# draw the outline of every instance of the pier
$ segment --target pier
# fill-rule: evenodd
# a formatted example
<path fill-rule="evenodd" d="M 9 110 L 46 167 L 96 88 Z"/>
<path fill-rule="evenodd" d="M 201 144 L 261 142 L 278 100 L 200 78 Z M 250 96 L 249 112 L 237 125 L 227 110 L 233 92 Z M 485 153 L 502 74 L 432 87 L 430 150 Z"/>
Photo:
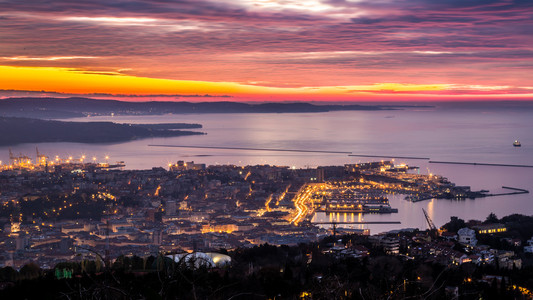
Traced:
<path fill-rule="evenodd" d="M 183 145 L 147 145 L 150 147 L 159 147 L 182 148 L 208 149 L 231 150 L 235 150 L 258 151 L 263 151 L 286 152 L 290 152 L 313 153 L 319 153 L 340 154 L 351 154 L 351 152 L 338 151 L 316 150 L 291 149 L 283 149 L 261 148 L 235 147 L 210 146 L 205 146 Z"/>
<path fill-rule="evenodd" d="M 525 194 L 529 193 L 529 191 L 524 189 L 502 186 L 503 189 L 507 189 L 512 191 L 510 192 L 506 193 L 490 194 L 485 195 L 487 196 L 499 196 L 512 195 Z"/>
<path fill-rule="evenodd" d="M 533 168 L 533 165 L 529 165 L 511 164 L 503 164 L 487 163 L 467 162 L 459 162 L 439 161 L 431 161 L 430 159 L 429 163 L 440 164 L 450 164 L 469 165 L 473 165 L 488 166 L 492 166 L 511 167 L 518 167 L 529 168 Z"/>
<path fill-rule="evenodd" d="M 355 157 L 382 158 L 410 159 L 415 160 L 428 160 L 431 158 L 423 157 L 406 156 L 384 155 L 377 155 L 357 154 L 353 154 L 349 151 L 340 151 L 318 150 L 292 149 L 285 149 L 265 148 L 243 147 L 235 147 L 213 146 L 184 145 L 161 145 L 149 144 L 148 147 L 158 147 L 181 148 L 204 149 L 233 150 L 258 151 L 288 152 L 313 153 L 342 154 L 347 154 L 348 156 Z"/>

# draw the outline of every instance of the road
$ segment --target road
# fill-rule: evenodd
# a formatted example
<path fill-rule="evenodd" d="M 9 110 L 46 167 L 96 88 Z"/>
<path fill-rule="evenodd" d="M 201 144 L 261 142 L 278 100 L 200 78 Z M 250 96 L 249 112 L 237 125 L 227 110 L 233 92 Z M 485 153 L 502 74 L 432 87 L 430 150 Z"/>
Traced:
<path fill-rule="evenodd" d="M 306 183 L 300 190 L 293 200 L 295 207 L 296 211 L 295 215 L 291 221 L 295 225 L 297 225 L 308 216 L 312 209 L 312 196 L 319 191 L 323 190 L 323 189 L 327 188 L 327 184 L 319 183 Z"/>

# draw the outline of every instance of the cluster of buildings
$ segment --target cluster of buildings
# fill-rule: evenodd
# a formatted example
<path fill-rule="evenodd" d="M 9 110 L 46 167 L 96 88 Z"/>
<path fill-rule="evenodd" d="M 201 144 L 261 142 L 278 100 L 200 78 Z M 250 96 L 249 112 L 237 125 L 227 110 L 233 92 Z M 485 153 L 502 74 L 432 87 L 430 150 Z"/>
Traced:
<path fill-rule="evenodd" d="M 327 232 L 307 222 L 296 226 L 291 221 L 294 210 L 293 198 L 304 184 L 316 176 L 316 169 L 296 169 L 274 166 L 253 166 L 241 167 L 230 165 L 207 167 L 201 164 L 179 162 L 168 169 L 158 168 L 147 170 L 111 170 L 107 168 L 85 168 L 80 164 L 77 169 L 65 168 L 43 169 L 7 169 L 0 173 L 0 265 L 19 267 L 30 261 L 36 262 L 43 267 L 53 267 L 55 263 L 68 260 L 80 260 L 98 256 L 114 258 L 123 255 L 146 256 L 160 252 L 201 251 L 228 249 L 266 243 L 278 245 L 315 241 Z"/>
<path fill-rule="evenodd" d="M 371 236 L 361 239 L 361 243 L 351 243 L 345 244 L 337 243 L 322 251 L 340 256 L 348 256 L 356 258 L 367 257 L 370 253 L 370 249 L 381 249 L 384 254 L 399 257 L 406 260 L 421 260 L 425 262 L 440 264 L 446 266 L 457 266 L 467 263 L 473 263 L 477 265 L 490 264 L 502 269 L 521 269 L 523 253 L 533 253 L 533 238 L 527 241 L 528 246 L 521 248 L 521 240 L 501 237 L 515 250 L 507 250 L 492 248 L 487 245 L 480 245 L 476 239 L 476 235 L 485 235 L 496 234 L 484 232 L 486 227 L 496 227 L 503 230 L 498 233 L 505 232 L 505 224 L 488 224 L 477 226 L 460 228 L 457 233 L 442 231 L 437 235 L 412 229 L 399 230 Z"/>
<path fill-rule="evenodd" d="M 125 170 L 113 169 L 108 165 L 67 161 L 56 163 L 52 169 L 42 155 L 38 167 L 32 168 L 27 160 L 24 166 L 3 168 L 0 174 L 0 266 L 12 266 L 18 268 L 31 261 L 47 269 L 59 262 L 101 258 L 112 259 L 122 255 L 135 255 L 144 257 L 162 252 L 175 253 L 203 251 L 207 252 L 261 244 L 288 245 L 316 241 L 329 234 L 328 230 L 316 226 L 308 221 L 317 207 L 316 203 L 335 196 L 338 201 L 347 201 L 346 194 L 365 205 L 380 205 L 382 210 L 389 204 L 382 196 L 393 191 L 411 194 L 417 189 L 432 186 L 442 190 L 445 181 L 428 175 L 423 182 L 421 175 L 408 174 L 409 166 L 395 166 L 389 162 L 301 169 L 267 165 L 249 166 L 219 165 L 213 166 L 181 161 L 169 165 L 169 169 L 155 168 L 148 170 Z M 429 242 L 417 247 L 412 246 L 410 255 L 447 254 L 439 243 Z M 392 236 L 387 237 L 375 236 L 387 254 L 396 255 L 400 253 L 400 238 Z M 459 231 L 457 241 L 475 246 L 475 235 L 468 240 L 468 234 Z M 359 256 L 365 256 L 365 249 L 352 249 L 350 253 Z M 487 259 L 493 257 L 483 252 L 472 252 Z M 485 228 L 484 230 L 500 232 L 501 228 Z M 474 259 L 461 257 L 456 263 Z M 369 235 L 368 230 L 362 230 L 361 234 Z"/>
<path fill-rule="evenodd" d="M 513 250 L 505 250 L 492 248 L 487 245 L 477 245 L 476 232 L 474 229 L 466 228 L 462 228 L 455 234 L 447 235 L 443 235 L 443 239 L 427 242 L 419 243 L 409 248 L 408 255 L 415 258 L 422 259 L 446 265 L 461 265 L 465 263 L 473 263 L 477 265 L 484 264 L 491 264 L 501 268 L 511 270 L 515 268 L 519 269 L 522 268 L 522 258 Z M 460 250 L 456 245 L 461 245 Z"/>

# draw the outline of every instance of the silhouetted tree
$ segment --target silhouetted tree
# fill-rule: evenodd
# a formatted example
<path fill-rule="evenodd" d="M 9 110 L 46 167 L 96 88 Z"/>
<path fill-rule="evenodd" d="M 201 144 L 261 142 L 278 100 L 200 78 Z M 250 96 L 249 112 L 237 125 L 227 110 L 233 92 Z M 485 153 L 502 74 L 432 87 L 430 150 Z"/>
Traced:
<path fill-rule="evenodd" d="M 487 216 L 487 217 L 484 223 L 498 223 L 499 221 L 499 220 L 496 215 L 492 212 Z"/>
<path fill-rule="evenodd" d="M 34 279 L 39 277 L 41 272 L 40 273 L 41 270 L 38 265 L 37 265 L 33 263 L 28 263 L 22 267 L 19 273 L 19 276 L 23 279 Z"/>
<path fill-rule="evenodd" d="M 452 216 L 450 221 L 441 227 L 450 232 L 456 232 L 460 229 L 465 227 L 466 225 L 465 221 L 464 220 L 454 216 Z"/>
<path fill-rule="evenodd" d="M 18 274 L 18 273 L 16 270 L 9 266 L 7 266 L 0 269 L 0 282 L 13 281 L 15 281 Z"/>

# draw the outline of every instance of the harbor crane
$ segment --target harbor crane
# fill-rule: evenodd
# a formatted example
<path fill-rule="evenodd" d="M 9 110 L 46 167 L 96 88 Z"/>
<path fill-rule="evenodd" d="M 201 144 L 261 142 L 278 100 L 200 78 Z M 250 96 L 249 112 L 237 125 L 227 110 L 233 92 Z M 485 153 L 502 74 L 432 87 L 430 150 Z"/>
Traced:
<path fill-rule="evenodd" d="M 427 212 L 423 207 L 422 210 L 424 214 L 426 221 L 427 221 L 430 233 L 430 234 L 432 237 L 436 237 L 438 231 L 432 220 L 429 216 Z"/>
<path fill-rule="evenodd" d="M 45 165 L 47 164 L 48 156 L 45 155 L 40 153 L 38 149 L 38 147 L 36 147 L 36 162 L 41 165 Z"/>
<path fill-rule="evenodd" d="M 29 161 L 31 161 L 29 157 L 21 154 L 19 154 L 19 156 L 14 155 L 10 147 L 9 149 L 9 157 L 12 163 L 16 165 L 19 164 L 26 164 L 31 162 Z"/>

